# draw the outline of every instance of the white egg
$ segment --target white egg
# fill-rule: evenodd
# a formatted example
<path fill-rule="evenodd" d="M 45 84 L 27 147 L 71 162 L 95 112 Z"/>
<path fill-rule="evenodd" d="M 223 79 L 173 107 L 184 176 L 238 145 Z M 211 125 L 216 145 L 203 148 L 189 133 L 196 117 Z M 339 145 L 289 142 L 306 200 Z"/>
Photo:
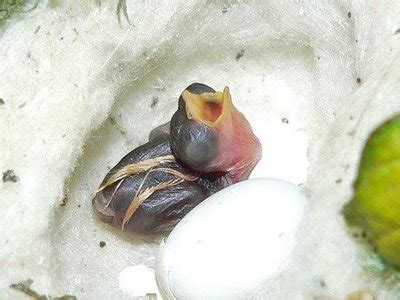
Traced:
<path fill-rule="evenodd" d="M 281 274 L 290 261 L 291 255 L 296 245 L 296 234 L 303 218 L 306 204 L 306 197 L 297 186 L 281 180 L 273 179 L 252 179 L 231 186 L 211 196 L 190 212 L 176 227 L 167 239 L 161 242 L 157 260 L 156 276 L 160 288 L 168 299 L 248 299 L 258 290 L 262 288 L 262 283 L 268 280 L 272 280 Z"/>

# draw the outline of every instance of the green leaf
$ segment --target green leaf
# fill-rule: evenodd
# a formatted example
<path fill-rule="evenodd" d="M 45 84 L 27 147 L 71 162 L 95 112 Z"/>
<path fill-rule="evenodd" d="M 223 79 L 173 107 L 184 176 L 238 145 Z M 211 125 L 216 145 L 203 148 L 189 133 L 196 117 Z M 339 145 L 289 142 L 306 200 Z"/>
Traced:
<path fill-rule="evenodd" d="M 25 4 L 25 0 L 0 0 L 0 21 L 6 20 L 6 19 L 10 17 L 13 13 L 22 12 Z"/>
<path fill-rule="evenodd" d="M 347 222 L 351 225 L 360 227 L 367 231 L 378 254 L 387 262 L 400 270 L 400 116 L 387 122 L 374 131 L 368 140 L 363 152 L 359 170 L 358 177 L 354 185 L 354 195 L 350 202 L 346 205 L 343 211 Z"/>
<path fill-rule="evenodd" d="M 30 9 L 26 10 L 25 6 L 28 2 L 25 0 L 0 0 L 0 22 L 4 21 L 9 18 L 12 14 L 17 13 L 22 13 L 31 11 L 35 9 L 38 5 L 40 0 L 36 0 L 33 5 Z"/>

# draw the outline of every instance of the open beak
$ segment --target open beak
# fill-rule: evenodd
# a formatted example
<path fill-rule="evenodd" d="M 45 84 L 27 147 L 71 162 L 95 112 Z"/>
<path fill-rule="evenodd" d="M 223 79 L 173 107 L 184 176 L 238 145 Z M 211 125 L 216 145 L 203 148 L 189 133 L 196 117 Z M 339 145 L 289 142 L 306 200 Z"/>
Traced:
<path fill-rule="evenodd" d="M 186 90 L 182 93 L 182 97 L 185 102 L 186 106 L 186 114 L 188 119 L 192 119 L 200 123 L 202 123 L 212 128 L 216 127 L 223 122 L 223 120 L 227 118 L 231 112 L 233 107 L 231 96 L 229 92 L 229 88 L 225 86 L 223 93 L 219 92 L 211 93 L 204 93 L 199 95 L 190 92 Z"/>

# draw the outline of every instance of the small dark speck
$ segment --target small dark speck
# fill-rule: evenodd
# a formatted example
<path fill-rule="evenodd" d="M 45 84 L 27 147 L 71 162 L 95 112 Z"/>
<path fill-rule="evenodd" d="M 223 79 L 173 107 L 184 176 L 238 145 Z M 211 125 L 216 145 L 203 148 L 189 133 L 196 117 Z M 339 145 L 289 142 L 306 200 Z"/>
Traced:
<path fill-rule="evenodd" d="M 357 239 L 358 237 L 359 239 L 359 234 L 357 233 L 353 233 L 352 236 Z"/>
<path fill-rule="evenodd" d="M 66 136 L 66 134 L 63 134 L 62 137 L 65 138 Z"/>
<path fill-rule="evenodd" d="M 360 77 L 357 77 L 356 82 L 359 84 L 361 84 L 362 80 Z"/>
<path fill-rule="evenodd" d="M 400 34 L 400 28 L 398 28 L 395 33 L 396 34 Z"/>
<path fill-rule="evenodd" d="M 342 181 L 342 179 L 340 178 L 335 181 L 336 184 L 340 184 Z"/>
<path fill-rule="evenodd" d="M 10 169 L 8 170 L 4 172 L 3 171 L 3 175 L 2 178 L 3 182 L 15 182 L 19 181 L 19 177 L 13 172 L 15 171 Z"/>
<path fill-rule="evenodd" d="M 64 38 L 65 37 L 62 37 L 58 40 L 62 41 Z"/>
<path fill-rule="evenodd" d="M 104 241 L 100 241 L 99 244 L 100 247 L 102 248 L 106 246 L 106 242 Z"/>
<path fill-rule="evenodd" d="M 62 199 L 62 201 L 60 205 L 62 207 L 66 206 L 66 205 L 68 201 L 68 197 L 65 195 Z"/>
<path fill-rule="evenodd" d="M 79 204 L 78 207 L 79 208 L 82 206 Z"/>
<path fill-rule="evenodd" d="M 151 102 L 151 106 L 150 104 L 151 108 L 153 108 L 157 105 L 159 101 L 158 97 L 152 97 Z"/>
<path fill-rule="evenodd" d="M 222 7 L 222 12 L 223 14 L 228 12 L 231 7 L 231 5 L 227 4 Z"/>
<path fill-rule="evenodd" d="M 67 205 L 68 201 L 68 196 L 67 195 L 63 195 L 65 196 L 61 199 L 61 203 L 60 206 L 65 207 L 63 206 Z"/>
<path fill-rule="evenodd" d="M 41 27 L 40 25 L 38 26 L 37 27 L 34 32 L 34 34 L 36 34 L 40 31 Z"/>
<path fill-rule="evenodd" d="M 317 56 L 317 60 L 320 60 L 320 56 Z"/>
<path fill-rule="evenodd" d="M 289 120 L 287 118 L 283 118 L 281 119 L 282 123 L 287 124 L 289 123 Z"/>
<path fill-rule="evenodd" d="M 347 16 L 348 14 L 348 18 L 351 18 L 352 14 L 351 16 L 351 12 L 348 12 Z"/>
<path fill-rule="evenodd" d="M 355 42 L 358 43 L 358 39 L 356 39 Z"/>
<path fill-rule="evenodd" d="M 26 102 L 23 102 L 22 104 L 18 106 L 19 109 L 23 108 L 26 104 Z"/>
<path fill-rule="evenodd" d="M 109 116 L 109 120 L 111 124 L 115 127 L 117 131 L 119 131 L 121 135 L 126 136 L 126 131 L 119 125 L 115 119 L 116 118 L 110 117 Z"/>
<path fill-rule="evenodd" d="M 236 60 L 239 61 L 241 57 L 242 58 L 244 56 L 245 50 L 243 49 L 239 51 L 236 56 Z"/>
<path fill-rule="evenodd" d="M 352 116 L 349 117 L 350 120 L 354 120 L 354 117 Z"/>
<path fill-rule="evenodd" d="M 364 231 L 362 231 L 362 238 L 366 238 L 367 237 L 367 233 Z"/>
<path fill-rule="evenodd" d="M 0 105 L 4 105 L 5 103 L 3 99 L 1 97 L 0 99 Z"/>
<path fill-rule="evenodd" d="M 320 286 L 323 288 L 327 287 L 326 286 L 326 283 L 324 279 L 321 278 L 319 281 Z"/>

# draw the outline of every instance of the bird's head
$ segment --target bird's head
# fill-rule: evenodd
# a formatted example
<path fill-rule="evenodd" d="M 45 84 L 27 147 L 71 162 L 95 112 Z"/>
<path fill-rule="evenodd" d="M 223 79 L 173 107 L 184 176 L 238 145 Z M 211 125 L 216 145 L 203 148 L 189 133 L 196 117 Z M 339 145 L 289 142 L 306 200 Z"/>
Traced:
<path fill-rule="evenodd" d="M 234 106 L 229 92 L 229 88 L 225 87 L 223 92 L 217 92 L 204 84 L 194 83 L 186 88 L 180 96 L 178 108 L 171 121 L 171 143 L 175 156 L 184 163 L 195 170 L 202 172 L 226 172 L 232 178 L 232 182 L 237 182 L 246 179 L 261 157 L 261 145 L 258 139 L 254 134 L 248 121 Z"/>

